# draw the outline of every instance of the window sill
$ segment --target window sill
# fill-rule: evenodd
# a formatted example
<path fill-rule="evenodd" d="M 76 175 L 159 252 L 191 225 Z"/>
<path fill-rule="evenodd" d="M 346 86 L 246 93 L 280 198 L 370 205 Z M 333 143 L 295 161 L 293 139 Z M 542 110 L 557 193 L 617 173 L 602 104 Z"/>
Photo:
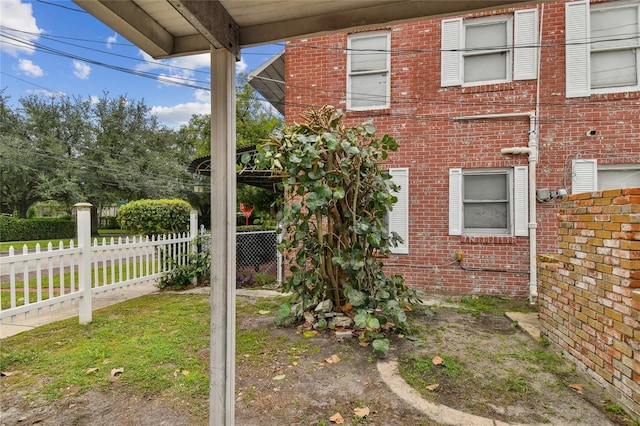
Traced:
<path fill-rule="evenodd" d="M 512 82 L 505 82 L 503 83 L 499 83 L 487 84 L 471 86 L 462 86 L 461 88 L 463 94 L 469 94 L 491 92 L 496 92 L 514 90 L 516 85 Z"/>
<path fill-rule="evenodd" d="M 609 92 L 605 93 L 601 92 L 598 93 L 592 92 L 589 98 L 590 101 L 610 101 L 631 100 L 635 100 L 640 99 L 640 88 L 635 91 L 631 91 L 615 92 Z"/>
<path fill-rule="evenodd" d="M 509 245 L 516 244 L 520 239 L 519 237 L 504 235 L 485 235 L 481 236 L 477 235 L 462 235 L 460 242 L 466 244 L 488 244 L 505 245 Z"/>

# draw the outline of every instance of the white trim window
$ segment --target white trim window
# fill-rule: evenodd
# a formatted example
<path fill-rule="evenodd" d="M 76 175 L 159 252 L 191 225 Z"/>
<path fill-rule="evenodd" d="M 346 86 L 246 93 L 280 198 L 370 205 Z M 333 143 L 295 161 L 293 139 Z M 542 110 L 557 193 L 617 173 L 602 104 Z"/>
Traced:
<path fill-rule="evenodd" d="M 517 10 L 513 15 L 509 14 L 466 20 L 460 18 L 446 19 L 442 21 L 441 51 L 441 83 L 443 87 L 460 85 L 467 86 L 508 82 L 515 80 L 535 79 L 537 75 L 538 40 L 537 9 Z"/>
<path fill-rule="evenodd" d="M 512 169 L 449 169 L 449 235 L 505 235 L 528 236 L 528 166 L 517 166 Z"/>
<path fill-rule="evenodd" d="M 595 93 L 616 93 L 640 90 L 640 2 L 636 1 L 631 2 L 621 1 L 590 5 L 589 1 L 583 0 L 565 4 L 566 34 L 566 97 L 585 97 Z"/>
<path fill-rule="evenodd" d="M 408 202 L 409 188 L 409 173 L 408 168 L 390 168 L 389 172 L 392 182 L 399 186 L 399 191 L 393 194 L 398 200 L 394 205 L 388 216 L 388 220 L 389 232 L 395 232 L 404 240 L 396 247 L 392 247 L 391 252 L 397 254 L 409 254 L 409 220 L 408 216 L 409 206 Z"/>
<path fill-rule="evenodd" d="M 384 32 L 373 32 L 353 34 L 348 36 L 347 45 L 348 49 L 347 62 L 347 110 L 364 110 L 390 108 L 390 32 Z"/>
<path fill-rule="evenodd" d="M 596 159 L 577 159 L 572 161 L 572 193 L 588 192 L 633 187 L 640 187 L 640 164 L 622 164 L 600 165 L 599 167 Z"/>

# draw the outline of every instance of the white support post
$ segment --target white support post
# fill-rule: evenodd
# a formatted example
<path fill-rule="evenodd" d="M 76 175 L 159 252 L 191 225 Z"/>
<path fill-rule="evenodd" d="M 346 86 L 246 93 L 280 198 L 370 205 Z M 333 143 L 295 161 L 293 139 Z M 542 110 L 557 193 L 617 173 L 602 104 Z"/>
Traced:
<path fill-rule="evenodd" d="M 79 324 L 89 324 L 92 320 L 92 299 L 91 276 L 91 212 L 92 204 L 88 203 L 79 203 L 74 205 L 77 216 L 77 228 L 78 246 L 81 250 L 78 266 L 78 275 L 79 291 L 81 294 L 79 305 Z"/>
<path fill-rule="evenodd" d="M 210 349 L 210 391 L 209 422 L 210 426 L 233 426 L 235 422 L 235 264 L 236 259 L 235 220 L 236 198 L 236 178 L 235 155 L 236 151 L 235 124 L 235 56 L 225 49 L 217 49 L 211 48 L 212 91 L 211 162 L 211 322 Z"/>

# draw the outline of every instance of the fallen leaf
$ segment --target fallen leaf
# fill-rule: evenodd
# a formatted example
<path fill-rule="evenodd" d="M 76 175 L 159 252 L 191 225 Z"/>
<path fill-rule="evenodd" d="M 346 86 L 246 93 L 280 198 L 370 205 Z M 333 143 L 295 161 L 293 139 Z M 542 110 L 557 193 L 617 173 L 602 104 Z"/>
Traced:
<path fill-rule="evenodd" d="M 434 391 L 438 389 L 441 386 L 438 384 L 431 384 L 433 385 L 426 386 L 426 389 L 430 391 Z"/>
<path fill-rule="evenodd" d="M 312 338 L 316 336 L 318 334 L 317 331 L 314 330 L 304 331 L 303 336 L 306 338 Z"/>
<path fill-rule="evenodd" d="M 273 380 L 279 381 L 282 380 L 287 376 L 284 374 L 280 374 L 282 375 L 278 375 L 274 377 L 273 377 L 272 381 Z"/>
<path fill-rule="evenodd" d="M 368 407 L 365 407 L 361 408 L 355 408 L 354 410 L 354 414 L 359 417 L 363 418 L 367 417 L 370 413 L 370 409 Z"/>
<path fill-rule="evenodd" d="M 185 370 L 187 369 L 183 370 L 182 369 L 182 373 L 185 377 L 186 376 L 189 374 L 189 370 Z"/>
<path fill-rule="evenodd" d="M 70 403 L 68 407 L 70 409 L 75 407 L 77 405 L 73 403 Z"/>
<path fill-rule="evenodd" d="M 340 358 L 336 355 L 334 354 L 327 358 L 325 359 L 325 363 L 326 362 L 329 364 L 337 363 L 340 362 Z"/>
<path fill-rule="evenodd" d="M 344 424 L 344 419 L 340 413 L 337 413 L 335 414 L 329 418 L 330 421 L 337 424 Z"/>
<path fill-rule="evenodd" d="M 266 315 L 270 313 L 270 311 L 268 310 L 260 310 L 257 312 L 261 315 Z"/>
<path fill-rule="evenodd" d="M 119 367 L 121 368 L 116 368 L 112 369 L 110 374 L 111 374 L 112 377 L 115 377 L 123 373 L 124 371 L 124 367 Z"/>
<path fill-rule="evenodd" d="M 443 359 L 441 357 L 437 356 L 432 359 L 433 366 L 434 365 L 439 365 L 443 364 Z"/>
<path fill-rule="evenodd" d="M 16 372 L 6 371 L 4 371 L 0 373 L 0 376 L 7 377 L 11 376 L 16 374 Z"/>
<path fill-rule="evenodd" d="M 95 367 L 93 368 L 88 368 L 85 373 L 88 374 L 90 374 L 95 372 L 99 370 L 99 368 Z"/>
<path fill-rule="evenodd" d="M 581 384 L 580 384 L 574 383 L 576 384 L 569 384 L 569 387 L 575 390 L 580 394 L 582 394 L 582 390 L 583 388 Z"/>

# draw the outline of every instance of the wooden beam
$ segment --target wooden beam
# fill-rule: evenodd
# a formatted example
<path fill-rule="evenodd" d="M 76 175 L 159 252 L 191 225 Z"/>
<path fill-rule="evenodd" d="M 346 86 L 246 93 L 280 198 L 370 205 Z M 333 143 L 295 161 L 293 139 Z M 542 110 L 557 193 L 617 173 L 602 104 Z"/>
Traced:
<path fill-rule="evenodd" d="M 117 32 L 150 55 L 155 58 L 166 57 L 174 54 L 174 41 L 173 36 L 154 20 L 142 9 L 134 3 L 129 1 L 107 0 L 74 0 L 74 2 Z"/>
<path fill-rule="evenodd" d="M 234 54 L 235 58 L 240 60 L 240 33 L 239 26 L 226 10 L 219 0 L 202 1 L 196 0 L 168 0 L 181 15 L 216 49 L 224 48 Z"/>
<path fill-rule="evenodd" d="M 236 219 L 236 160 L 235 111 L 235 56 L 227 50 L 211 48 L 212 89 L 211 134 L 211 287 L 210 388 L 209 422 L 210 426 L 233 426 L 235 418 L 235 315 Z"/>

